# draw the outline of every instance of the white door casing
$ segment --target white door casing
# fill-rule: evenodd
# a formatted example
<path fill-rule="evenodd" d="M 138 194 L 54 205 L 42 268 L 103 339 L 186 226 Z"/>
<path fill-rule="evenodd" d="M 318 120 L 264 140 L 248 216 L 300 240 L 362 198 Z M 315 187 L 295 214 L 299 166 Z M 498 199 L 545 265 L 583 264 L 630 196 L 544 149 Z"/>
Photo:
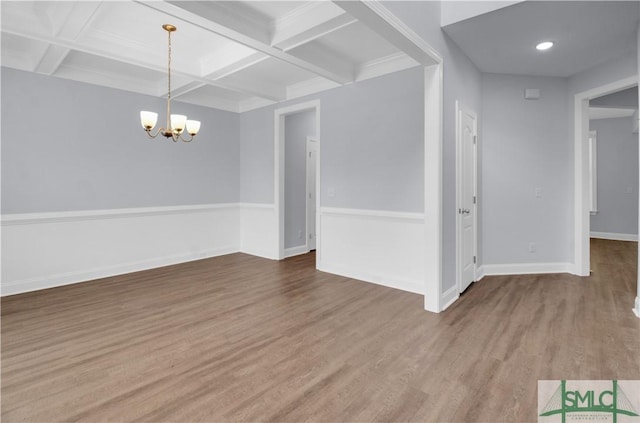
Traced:
<path fill-rule="evenodd" d="M 316 207 L 317 203 L 316 192 L 317 146 L 318 148 L 318 140 L 313 137 L 307 137 L 306 142 L 306 250 L 311 251 L 316 249 Z"/>
<path fill-rule="evenodd" d="M 477 114 L 460 103 L 456 102 L 456 129 L 457 149 L 456 157 L 457 225 L 457 281 L 459 294 L 463 292 L 476 278 L 477 234 Z"/>
<path fill-rule="evenodd" d="M 315 110 L 315 136 L 320 139 L 320 100 L 313 100 L 308 102 L 296 104 L 274 110 L 274 197 L 276 238 L 277 242 L 273 256 L 278 260 L 285 258 L 284 243 L 284 182 L 285 150 L 284 135 L 285 117 L 291 114 L 307 110 Z M 316 230 L 316 247 L 317 251 L 316 256 L 316 268 L 321 259 L 321 242 L 320 235 L 321 231 Z M 316 192 L 319 192 L 320 173 L 320 147 L 318 142 L 318 148 L 316 174 Z M 316 228 L 321 227 L 317 216 L 316 222 Z M 319 209 L 319 196 L 317 199 L 316 209 Z"/>

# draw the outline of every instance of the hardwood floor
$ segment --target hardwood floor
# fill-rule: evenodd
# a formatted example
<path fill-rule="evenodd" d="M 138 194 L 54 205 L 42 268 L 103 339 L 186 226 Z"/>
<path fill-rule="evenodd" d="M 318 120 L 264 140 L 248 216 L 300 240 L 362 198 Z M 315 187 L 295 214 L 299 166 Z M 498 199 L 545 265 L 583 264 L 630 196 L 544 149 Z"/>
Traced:
<path fill-rule="evenodd" d="M 323 421 L 509 422 L 536 421 L 538 379 L 640 379 L 640 321 L 631 312 L 636 286 L 636 243 L 592 240 L 593 275 L 588 278 L 560 275 L 487 277 L 472 286 L 451 308 L 438 315 L 425 312 L 421 296 L 315 271 L 313 254 L 276 262 L 241 254 L 231 255 L 16 296 L 2 298 L 2 418 L 3 422 L 108 421 L 186 422 Z"/>

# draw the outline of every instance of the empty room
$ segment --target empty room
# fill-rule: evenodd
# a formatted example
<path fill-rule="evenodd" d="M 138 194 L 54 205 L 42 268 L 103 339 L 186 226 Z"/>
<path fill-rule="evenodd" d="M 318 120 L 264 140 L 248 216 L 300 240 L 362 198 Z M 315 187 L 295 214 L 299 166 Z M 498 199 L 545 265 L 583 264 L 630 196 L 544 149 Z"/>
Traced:
<path fill-rule="evenodd" d="M 1 356 L 1 420 L 8 422 L 303 422 L 491 422 L 640 421 L 640 281 L 638 277 L 639 167 L 638 103 L 640 1 L 230 1 L 1 1 L 1 20 Z"/>

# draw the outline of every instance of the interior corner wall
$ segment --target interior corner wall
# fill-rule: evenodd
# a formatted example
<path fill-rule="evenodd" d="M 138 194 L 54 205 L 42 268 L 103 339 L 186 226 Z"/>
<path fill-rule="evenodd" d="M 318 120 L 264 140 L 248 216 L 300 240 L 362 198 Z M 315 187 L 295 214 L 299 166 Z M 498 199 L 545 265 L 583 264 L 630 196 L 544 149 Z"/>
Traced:
<path fill-rule="evenodd" d="M 598 212 L 590 217 L 591 222 L 590 229 L 593 236 L 613 237 L 617 236 L 621 239 L 631 239 L 638 236 L 638 177 L 639 173 L 638 160 L 639 149 L 637 137 L 633 132 L 633 117 L 610 119 L 600 119 L 590 121 L 590 130 L 597 131 L 597 182 Z"/>
<path fill-rule="evenodd" d="M 573 233 L 572 152 L 567 133 L 570 122 L 567 104 L 567 78 L 536 77 L 492 74 L 483 74 L 482 84 L 483 116 L 482 143 L 480 147 L 483 158 L 482 181 L 483 199 L 480 204 L 484 234 L 482 245 L 485 273 L 503 273 L 507 269 L 520 269 L 521 273 L 549 272 L 567 268 L 572 260 L 571 247 Z M 524 93 L 527 88 L 539 89 L 541 94 L 539 100 L 525 100 Z"/>
<path fill-rule="evenodd" d="M 306 245 L 306 207 L 307 203 L 306 196 L 306 140 L 308 136 L 315 136 L 316 129 L 315 116 L 315 110 L 310 110 L 285 116 L 285 134 L 284 138 L 285 150 L 285 177 L 284 185 L 285 189 L 284 228 L 284 248 L 288 249 Z"/>
<path fill-rule="evenodd" d="M 456 190 L 455 170 L 456 164 L 456 153 L 455 102 L 459 101 L 478 114 L 478 127 L 480 132 L 484 119 L 481 100 L 481 72 L 462 51 L 441 29 L 441 13 L 442 1 L 383 1 L 384 6 L 399 18 L 440 53 L 443 58 L 444 87 L 443 92 L 443 242 L 442 293 L 451 292 L 456 286 L 456 225 L 457 211 L 455 194 Z M 483 166 L 482 151 L 478 151 L 478 202 L 482 205 L 483 195 L 481 188 L 481 170 Z M 481 225 L 478 229 L 478 263 L 483 264 L 482 239 L 484 235 Z M 484 142 L 480 133 L 478 142 L 480 146 Z"/>
<path fill-rule="evenodd" d="M 423 234 L 424 182 L 424 80 L 422 67 L 410 69 L 354 83 L 320 93 L 241 114 L 241 160 L 240 192 L 242 208 L 251 209 L 241 226 L 243 251 L 263 250 L 265 256 L 274 257 L 278 254 L 272 250 L 266 251 L 264 246 L 276 244 L 277 236 L 272 230 L 275 221 L 274 198 L 274 111 L 279 108 L 314 100 L 320 101 L 320 213 L 318 266 L 323 270 L 415 292 L 423 292 L 424 271 L 422 261 L 424 246 Z M 244 227 L 262 228 L 254 232 L 244 231 Z"/>
<path fill-rule="evenodd" d="M 175 102 L 174 109 L 202 122 L 202 130 L 192 143 L 175 143 L 163 137 L 148 139 L 139 122 L 139 110 L 155 110 L 159 112 L 159 126 L 163 126 L 165 100 L 154 97 L 2 67 L 1 129 L 2 239 L 2 295 L 61 285 L 238 251 L 239 225 L 237 206 L 239 198 L 239 114 Z"/>

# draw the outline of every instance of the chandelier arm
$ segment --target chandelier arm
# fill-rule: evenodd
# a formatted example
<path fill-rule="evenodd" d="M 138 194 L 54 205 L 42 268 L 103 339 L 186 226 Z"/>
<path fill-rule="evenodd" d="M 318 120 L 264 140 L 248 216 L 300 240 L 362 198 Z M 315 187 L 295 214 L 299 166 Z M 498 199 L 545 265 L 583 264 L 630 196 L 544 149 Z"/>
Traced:
<path fill-rule="evenodd" d="M 147 130 L 146 128 L 145 131 L 150 139 L 156 138 L 159 134 L 164 133 L 164 128 L 158 128 L 158 130 L 152 136 L 151 129 Z"/>
<path fill-rule="evenodd" d="M 181 135 L 180 133 L 179 138 L 182 142 L 186 142 L 187 143 L 192 141 L 195 138 L 192 134 L 189 139 L 183 138 L 182 133 Z"/>

